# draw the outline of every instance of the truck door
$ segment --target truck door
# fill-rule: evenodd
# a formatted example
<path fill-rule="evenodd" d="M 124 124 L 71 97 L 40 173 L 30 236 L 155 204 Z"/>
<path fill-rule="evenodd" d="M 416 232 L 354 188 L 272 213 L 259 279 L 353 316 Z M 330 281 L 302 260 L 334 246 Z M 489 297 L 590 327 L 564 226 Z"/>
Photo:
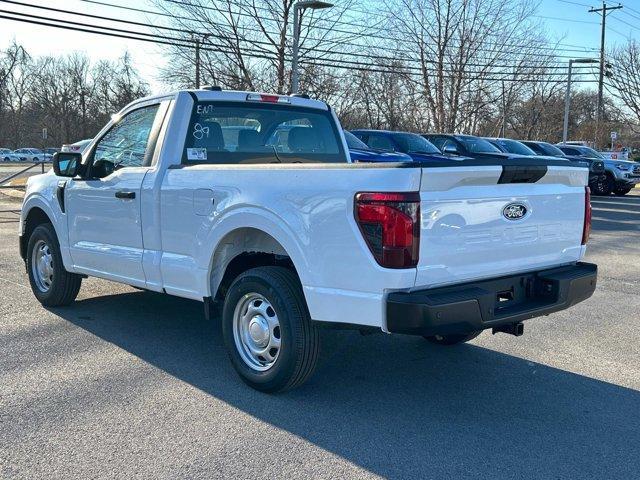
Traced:
<path fill-rule="evenodd" d="M 143 178 L 151 167 L 156 140 L 166 111 L 158 102 L 131 110 L 105 132 L 93 147 L 86 162 L 87 174 L 84 179 L 70 179 L 65 186 L 65 199 L 69 236 L 70 255 L 76 268 L 89 274 L 139 286 L 145 286 L 145 277 L 142 264 L 143 248 L 140 195 Z"/>

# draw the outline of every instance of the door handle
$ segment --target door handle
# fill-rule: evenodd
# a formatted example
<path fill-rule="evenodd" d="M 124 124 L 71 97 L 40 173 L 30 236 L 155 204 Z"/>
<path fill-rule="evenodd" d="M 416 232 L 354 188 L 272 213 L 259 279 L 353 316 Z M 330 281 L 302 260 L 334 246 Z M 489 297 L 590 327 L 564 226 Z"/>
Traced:
<path fill-rule="evenodd" d="M 115 197 L 121 199 L 134 199 L 136 195 L 135 192 L 131 191 L 119 191 L 115 192 Z"/>

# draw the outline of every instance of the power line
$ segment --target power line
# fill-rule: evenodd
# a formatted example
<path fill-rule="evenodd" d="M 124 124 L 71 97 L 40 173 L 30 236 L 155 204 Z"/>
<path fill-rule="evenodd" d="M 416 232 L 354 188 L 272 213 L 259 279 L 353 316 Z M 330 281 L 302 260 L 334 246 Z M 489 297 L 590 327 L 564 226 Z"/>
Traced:
<path fill-rule="evenodd" d="M 326 30 L 353 35 L 354 32 L 319 26 L 314 26 L 314 29 L 321 30 Z M 209 6 L 200 6 L 202 5 L 196 7 L 210 11 L 214 11 L 218 13 L 226 14 L 230 13 L 217 7 Z M 386 40 L 397 41 L 398 38 L 387 36 L 371 34 L 367 34 L 366 37 Z M 193 5 L 182 0 L 163 0 L 168 3 L 186 6 L 193 6 Z M 245 12 L 238 11 L 232 13 L 235 15 L 254 18 L 254 16 Z M 257 7 L 259 10 L 270 11 L 267 7 Z M 566 51 L 582 52 L 584 50 L 573 50 L 563 49 Z M 232 4 L 238 6 L 238 3 L 230 0 L 226 0 Z M 520 44 L 511 44 L 511 46 L 518 47 L 524 47 Z M 538 46 L 537 49 L 545 49 L 551 47 Z M 267 32 L 267 33 L 276 35 L 279 32 Z M 352 44 L 355 46 L 366 46 L 368 45 L 356 44 Z M 561 20 L 559 18 L 551 17 L 546 17 L 549 18 Z M 592 23 L 596 24 L 596 22 L 585 22 L 583 23 Z M 91 0 L 80 0 L 83 1 L 93 1 Z M 357 27 L 359 25 L 350 24 Z M 193 21 L 196 19 L 191 19 L 189 20 Z"/>
<path fill-rule="evenodd" d="M 132 25 L 148 27 L 145 23 L 108 17 L 97 15 L 75 12 L 67 10 L 28 4 L 13 0 L 0 0 L 0 2 L 7 3 L 61 13 L 103 20 L 118 22 Z M 539 70 L 541 69 L 562 70 L 566 70 L 567 66 L 553 65 L 503 65 L 497 62 L 492 65 L 486 64 L 468 63 L 464 66 L 471 67 L 513 68 Z M 155 26 L 154 28 L 162 29 L 182 33 L 186 33 L 198 35 L 205 37 L 213 37 L 225 39 L 225 36 L 190 30 L 159 26 Z M 370 58 L 376 60 L 390 60 L 394 62 L 397 58 L 361 53 L 356 56 L 363 58 Z M 105 29 L 125 33 L 134 33 L 147 36 L 153 35 L 145 32 L 134 32 L 118 29 L 112 29 L 109 27 L 104 27 Z M 330 60 L 357 65 L 368 65 L 360 62 L 354 62 L 340 59 L 328 58 Z M 322 49 L 314 49 L 315 52 L 334 54 L 338 52 Z M 27 14 L 24 15 L 43 20 L 53 20 L 51 18 Z M 260 44 L 270 46 L 269 42 L 259 41 L 250 41 L 252 45 Z M 419 60 L 404 57 L 405 60 L 415 64 L 420 64 Z M 70 24 L 81 25 L 77 23 L 64 20 L 59 20 Z M 416 70 L 420 71 L 423 67 L 412 67 Z M 270 53 L 267 49 L 262 49 L 263 52 Z M 0 10 L 6 13 L 18 13 Z M 436 61 L 425 62 L 435 64 Z M 447 72 L 452 72 L 452 70 L 443 70 Z M 446 65 L 451 65 L 449 61 Z"/>
<path fill-rule="evenodd" d="M 178 19 L 185 20 L 189 22 L 196 22 L 200 20 L 192 17 L 185 17 L 179 15 L 114 4 L 97 0 L 78 0 L 83 2 L 136 12 L 167 17 L 173 19 Z M 355 43 L 344 40 L 325 39 L 323 43 L 328 43 L 336 45 L 383 50 L 387 53 L 395 53 L 402 56 L 407 61 L 416 61 L 405 56 L 406 49 L 395 48 L 387 45 L 384 46 Z M 556 47 L 540 45 L 536 46 L 536 50 L 550 50 L 554 52 L 552 56 L 567 59 L 574 58 L 576 55 L 561 55 L 556 52 L 567 52 L 588 53 L 588 50 L 596 50 L 591 48 L 585 48 L 581 46 L 557 43 L 561 45 L 576 47 L 580 47 L 580 50 L 561 49 Z M 505 50 L 504 48 L 499 50 L 485 48 L 478 48 L 478 52 L 500 52 L 506 54 L 520 53 L 515 50 Z M 547 58 L 552 54 L 536 53 L 529 53 L 528 56 L 538 58 Z M 263 35 L 265 33 L 261 29 L 248 27 L 244 26 L 243 30 L 255 32 Z M 523 44 L 503 44 L 507 46 L 522 48 Z M 382 58 L 393 60 L 391 57 L 383 57 L 375 54 L 374 58 Z M 272 35 L 279 35 L 279 32 L 273 32 L 267 31 Z M 217 27 L 227 27 L 212 23 Z M 395 41 L 397 40 L 392 37 L 385 37 Z M 326 52 L 329 53 L 337 53 L 335 52 Z M 253 41 L 246 40 L 253 43 Z"/>
<path fill-rule="evenodd" d="M 75 23 L 70 21 L 54 20 L 42 21 L 24 18 L 20 18 L 21 13 L 9 12 L 14 15 L 18 15 L 18 17 L 13 17 L 4 15 L 0 15 L 0 19 L 10 20 L 30 24 L 53 27 L 68 30 L 102 35 L 112 37 L 122 38 L 169 45 L 175 45 L 175 41 L 184 42 L 184 40 L 169 37 L 157 36 L 159 38 L 152 38 L 154 34 L 148 34 L 139 38 L 140 32 L 133 32 L 120 30 L 118 33 L 114 32 L 95 30 L 106 28 L 94 25 L 83 25 L 83 27 L 68 25 L 62 25 L 50 22 Z M 330 63 L 316 60 L 304 62 L 308 65 L 369 72 L 389 73 L 403 75 L 407 75 L 407 71 L 384 68 L 377 68 L 353 66 L 337 63 Z M 476 80 L 489 81 L 504 81 L 522 83 L 533 83 L 529 80 L 518 78 L 497 78 L 486 76 Z M 252 53 L 247 55 L 248 57 L 272 60 L 275 58 L 264 55 Z M 227 53 L 233 53 L 219 47 L 215 48 L 205 47 L 201 49 L 206 50 Z M 194 44 L 186 42 L 178 45 L 187 48 L 195 48 Z M 564 83 L 564 80 L 545 80 L 549 83 Z M 454 79 L 458 77 L 446 76 L 441 77 L 445 79 Z M 462 74 L 462 79 L 469 78 Z M 590 81 L 577 81 L 587 83 Z M 419 74 L 413 74 L 414 77 Z"/>
<path fill-rule="evenodd" d="M 590 8 L 590 5 L 573 1 L 565 0 L 557 0 L 560 2 L 568 4 L 571 4 L 584 7 Z"/>

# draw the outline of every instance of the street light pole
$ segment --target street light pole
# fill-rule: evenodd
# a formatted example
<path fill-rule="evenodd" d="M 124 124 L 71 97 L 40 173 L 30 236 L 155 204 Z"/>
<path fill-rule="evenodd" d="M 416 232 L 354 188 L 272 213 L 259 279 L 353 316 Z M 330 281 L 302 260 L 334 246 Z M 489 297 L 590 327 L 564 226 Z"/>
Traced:
<path fill-rule="evenodd" d="M 298 93 L 299 85 L 298 57 L 299 51 L 300 23 L 300 18 L 303 11 L 307 9 L 325 9 L 333 6 L 333 4 L 321 1 L 307 0 L 303 0 L 295 3 L 293 8 L 294 12 L 293 50 L 292 63 L 291 93 Z"/>
<path fill-rule="evenodd" d="M 569 59 L 567 85 L 565 97 L 565 102 L 564 117 L 563 128 L 562 143 L 567 143 L 568 127 L 569 116 L 570 98 L 570 93 L 572 77 L 572 67 L 574 63 L 588 64 L 593 63 L 598 63 L 598 61 L 594 59 L 584 58 L 579 59 Z"/>

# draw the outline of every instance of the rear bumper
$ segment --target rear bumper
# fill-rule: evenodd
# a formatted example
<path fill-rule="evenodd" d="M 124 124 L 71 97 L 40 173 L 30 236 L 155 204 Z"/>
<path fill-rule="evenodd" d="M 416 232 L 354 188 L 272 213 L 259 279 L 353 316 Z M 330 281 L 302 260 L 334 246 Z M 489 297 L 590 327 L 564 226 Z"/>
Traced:
<path fill-rule="evenodd" d="M 579 263 L 575 265 L 446 287 L 409 292 L 395 292 L 388 295 L 386 308 L 387 318 L 387 330 L 391 333 L 422 335 L 441 335 L 463 333 L 519 322 L 565 309 L 590 297 L 596 288 L 597 266 L 589 263 Z"/>

